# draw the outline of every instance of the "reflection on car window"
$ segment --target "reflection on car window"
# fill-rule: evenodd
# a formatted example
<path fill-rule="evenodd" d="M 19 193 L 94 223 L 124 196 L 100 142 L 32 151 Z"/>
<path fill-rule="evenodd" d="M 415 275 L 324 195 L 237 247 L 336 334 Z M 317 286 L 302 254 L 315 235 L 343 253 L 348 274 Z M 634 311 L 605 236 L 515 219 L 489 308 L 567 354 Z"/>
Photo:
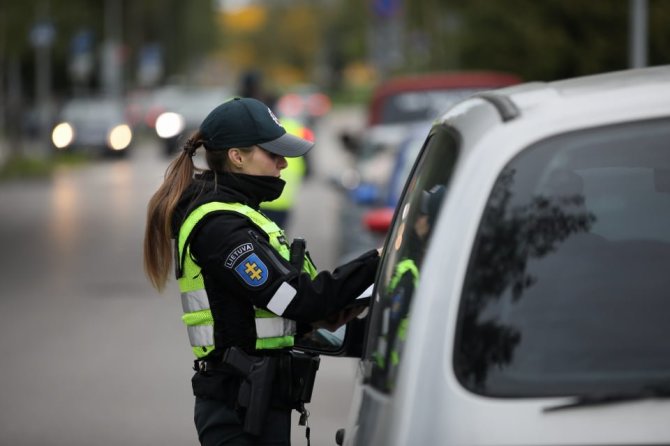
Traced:
<path fill-rule="evenodd" d="M 461 383 L 472 391 L 489 396 L 550 396 L 618 392 L 669 381 L 670 369 L 670 324 L 666 323 L 670 309 L 668 268 L 670 255 L 670 120 L 661 120 L 586 130 L 548 139 L 533 146 L 511 161 L 501 174 L 491 194 L 478 231 L 463 290 L 455 348 L 455 371 Z"/>
<path fill-rule="evenodd" d="M 367 345 L 368 359 L 373 364 L 369 379 L 372 385 L 383 391 L 392 390 L 401 357 L 406 334 L 411 301 L 420 277 L 422 261 L 438 214 L 446 195 L 447 186 L 456 158 L 458 140 L 452 130 L 444 126 L 436 126 L 430 133 L 425 147 L 419 156 L 405 193 L 398 206 L 400 210 L 387 239 L 383 263 L 378 277 L 376 300 L 373 304 Z"/>

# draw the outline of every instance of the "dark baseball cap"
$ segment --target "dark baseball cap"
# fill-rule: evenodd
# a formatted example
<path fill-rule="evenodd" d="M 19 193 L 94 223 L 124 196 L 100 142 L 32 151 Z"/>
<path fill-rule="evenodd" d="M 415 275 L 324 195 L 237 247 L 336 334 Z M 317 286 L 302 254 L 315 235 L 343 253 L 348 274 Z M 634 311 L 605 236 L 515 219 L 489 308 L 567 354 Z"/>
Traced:
<path fill-rule="evenodd" d="M 205 148 L 210 151 L 225 150 L 234 147 L 240 148 L 257 145 L 269 152 L 286 157 L 298 157 L 304 155 L 313 147 L 313 143 L 288 133 L 268 106 L 256 99 L 236 97 L 218 106 L 209 113 L 200 126 Z"/>

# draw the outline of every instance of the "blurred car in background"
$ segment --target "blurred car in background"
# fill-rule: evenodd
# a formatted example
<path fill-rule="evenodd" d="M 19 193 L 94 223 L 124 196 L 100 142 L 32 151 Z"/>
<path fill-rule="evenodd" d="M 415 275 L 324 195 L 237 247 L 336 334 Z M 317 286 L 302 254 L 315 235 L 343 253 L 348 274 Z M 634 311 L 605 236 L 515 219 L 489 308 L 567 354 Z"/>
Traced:
<path fill-rule="evenodd" d="M 368 233 L 362 221 L 364 214 L 371 209 L 387 206 L 389 182 L 400 161 L 396 159 L 403 141 L 407 139 L 420 139 L 428 132 L 427 124 L 455 104 L 476 93 L 521 83 L 520 77 L 509 73 L 489 71 L 458 71 L 396 77 L 382 83 L 374 91 L 368 106 L 366 125 L 360 134 L 344 133 L 340 136 L 344 147 L 354 155 L 352 166 L 344 171 L 340 177 L 331 180 L 345 193 L 345 203 L 341 208 L 341 226 L 343 230 L 340 237 L 340 256 L 343 261 L 351 258 L 356 245 L 371 249 L 370 244 L 378 241 L 379 237 Z M 352 226 L 359 229 L 355 233 L 348 230 Z M 412 158 L 406 168 L 411 168 Z"/>
<path fill-rule="evenodd" d="M 505 87 L 519 83 L 521 79 L 514 74 L 489 71 L 457 71 L 450 72 L 394 77 L 380 84 L 374 91 L 368 106 L 366 126 L 360 134 L 342 133 L 341 138 L 345 148 L 355 155 L 354 172 L 346 172 L 344 186 L 350 188 L 356 187 L 360 183 L 384 183 L 389 177 L 393 158 L 400 142 L 405 138 L 408 128 L 416 123 L 430 121 L 455 104 L 477 92 Z"/>
<path fill-rule="evenodd" d="M 214 108 L 232 97 L 230 89 L 219 87 L 211 87 L 170 85 L 155 91 L 145 117 L 148 126 L 154 129 L 155 133 L 162 142 L 165 155 L 169 156 L 177 152 L 185 140 L 198 128 L 202 121 Z"/>
<path fill-rule="evenodd" d="M 280 96 L 276 103 L 276 112 L 279 118 L 285 117 L 297 121 L 310 128 L 314 128 L 318 120 L 325 115 L 332 109 L 331 98 L 315 85 L 309 84 L 301 84 L 293 87 Z"/>
<path fill-rule="evenodd" d="M 133 129 L 137 132 L 142 132 L 151 127 L 153 130 L 153 123 L 150 127 L 147 116 L 149 108 L 152 104 L 154 91 L 151 89 L 141 88 L 128 91 L 125 98 L 126 116 Z"/>
<path fill-rule="evenodd" d="M 125 156 L 133 140 L 133 131 L 125 115 L 125 107 L 123 101 L 111 98 L 77 98 L 67 101 L 58 112 L 57 123 L 53 128 L 51 134 L 51 140 L 54 147 L 59 151 L 77 151 L 94 155 L 112 154 L 118 156 Z"/>
<path fill-rule="evenodd" d="M 406 135 L 399 144 L 393 159 L 388 180 L 382 184 L 368 183 L 362 183 L 349 191 L 348 200 L 349 208 L 340 213 L 343 228 L 349 228 L 341 233 L 340 242 L 340 252 L 343 259 L 353 258 L 362 249 L 373 249 L 382 245 L 392 219 L 394 211 L 407 179 L 432 125 L 432 120 L 413 124 L 408 126 Z"/>

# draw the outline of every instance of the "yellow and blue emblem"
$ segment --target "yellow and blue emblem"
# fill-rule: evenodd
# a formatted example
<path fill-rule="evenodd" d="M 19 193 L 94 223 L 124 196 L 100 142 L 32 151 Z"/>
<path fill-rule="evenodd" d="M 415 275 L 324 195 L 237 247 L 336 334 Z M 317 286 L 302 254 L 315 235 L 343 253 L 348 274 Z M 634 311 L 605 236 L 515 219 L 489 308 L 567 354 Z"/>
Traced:
<path fill-rule="evenodd" d="M 260 286 L 266 282 L 268 277 L 268 268 L 255 253 L 253 253 L 240 262 L 234 269 L 247 285 L 254 287 Z"/>

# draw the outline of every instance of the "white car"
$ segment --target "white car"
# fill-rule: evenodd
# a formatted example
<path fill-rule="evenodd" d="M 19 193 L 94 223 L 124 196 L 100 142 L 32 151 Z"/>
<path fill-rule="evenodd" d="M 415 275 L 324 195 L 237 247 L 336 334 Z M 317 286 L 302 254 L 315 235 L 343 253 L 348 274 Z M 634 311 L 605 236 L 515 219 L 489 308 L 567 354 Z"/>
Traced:
<path fill-rule="evenodd" d="M 670 181 L 670 65 L 604 74 L 547 83 L 529 83 L 481 94 L 455 105 L 434 124 L 407 182 L 388 235 L 368 317 L 359 379 L 348 425 L 337 433 L 337 444 L 374 446 L 421 445 L 611 445 L 670 444 Z M 357 330 L 348 329 L 344 348 L 353 348 Z"/>
<path fill-rule="evenodd" d="M 183 85 L 170 85 L 157 90 L 154 94 L 152 103 L 149 107 L 149 116 L 148 121 L 153 123 L 156 134 L 162 143 L 164 154 L 170 158 L 181 150 L 184 143 L 199 127 L 201 123 L 211 110 L 233 97 L 228 89 L 220 87 L 206 87 Z"/>
<path fill-rule="evenodd" d="M 60 152 L 69 151 L 78 151 L 96 154 L 123 156 L 127 155 L 133 139 L 133 132 L 130 124 L 125 115 L 123 101 L 111 98 L 84 97 L 68 100 L 59 112 L 58 121 L 52 130 L 51 139 L 54 148 Z"/>

